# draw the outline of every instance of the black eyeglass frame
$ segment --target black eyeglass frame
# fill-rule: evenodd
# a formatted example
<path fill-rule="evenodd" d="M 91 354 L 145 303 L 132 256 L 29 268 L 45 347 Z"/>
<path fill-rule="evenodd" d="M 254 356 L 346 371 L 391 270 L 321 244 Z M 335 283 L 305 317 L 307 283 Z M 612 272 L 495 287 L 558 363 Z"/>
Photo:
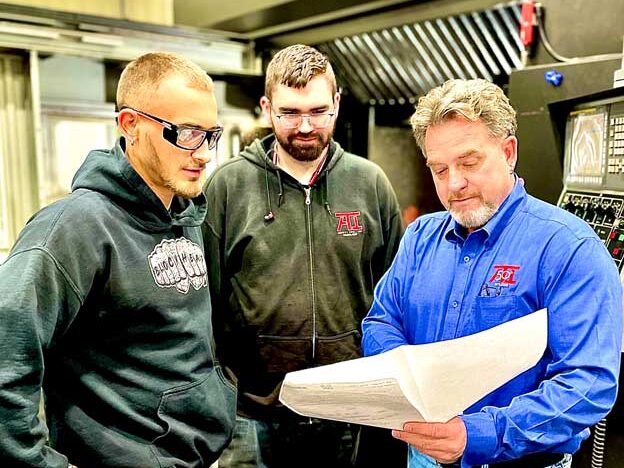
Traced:
<path fill-rule="evenodd" d="M 131 110 L 142 116 L 159 124 L 163 127 L 163 139 L 175 146 L 181 149 L 193 151 L 201 147 L 208 138 L 208 149 L 212 149 L 216 147 L 218 141 L 223 133 L 224 128 L 218 125 L 209 129 L 198 128 L 189 126 L 177 125 L 158 117 L 143 111 L 130 107 L 125 107 L 119 110 Z M 189 130 L 203 132 L 203 137 L 197 145 L 190 147 L 182 145 L 178 143 L 178 138 L 180 130 Z"/>

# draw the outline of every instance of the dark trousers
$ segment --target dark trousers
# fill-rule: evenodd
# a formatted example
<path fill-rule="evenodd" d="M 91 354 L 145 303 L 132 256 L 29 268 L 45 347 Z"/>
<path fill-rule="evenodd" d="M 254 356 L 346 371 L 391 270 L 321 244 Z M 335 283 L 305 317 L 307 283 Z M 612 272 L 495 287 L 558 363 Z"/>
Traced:
<path fill-rule="evenodd" d="M 321 467 L 336 468 L 406 468 L 406 444 L 391 437 L 391 430 L 357 426 L 351 424 L 292 416 L 278 420 L 264 421 L 241 417 L 237 417 L 232 441 L 219 459 L 219 468 L 317 468 Z"/>
<path fill-rule="evenodd" d="M 550 467 L 560 462 L 564 459 L 565 454 L 545 453 L 530 454 L 517 460 L 512 460 L 504 462 L 487 465 L 491 468 L 543 468 Z"/>
<path fill-rule="evenodd" d="M 538 453 L 527 455 L 519 459 L 486 465 L 483 467 L 492 468 L 557 468 L 561 465 L 562 467 L 568 465 L 571 457 L 564 454 L 544 453 Z M 453 468 L 460 468 L 461 466 L 460 462 L 449 464 L 441 464 L 442 467 Z M 566 463 L 563 463 L 565 459 Z"/>

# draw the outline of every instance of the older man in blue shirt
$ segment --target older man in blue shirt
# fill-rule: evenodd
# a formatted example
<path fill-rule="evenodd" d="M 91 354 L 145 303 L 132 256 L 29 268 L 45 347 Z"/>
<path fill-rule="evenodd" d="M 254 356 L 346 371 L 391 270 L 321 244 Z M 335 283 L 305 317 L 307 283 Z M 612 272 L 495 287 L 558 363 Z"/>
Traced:
<path fill-rule="evenodd" d="M 410 443 L 410 468 L 423 468 L 443 462 L 464 468 L 484 465 L 535 468 L 569 466 L 571 455 L 589 435 L 589 428 L 608 413 L 615 401 L 621 353 L 622 315 L 622 293 L 617 269 L 601 241 L 586 223 L 565 211 L 529 196 L 514 171 L 517 158 L 516 113 L 500 88 L 484 80 L 451 80 L 421 98 L 411 121 L 417 143 L 423 151 L 434 180 L 438 196 L 448 211 L 421 217 L 407 229 L 393 265 L 376 287 L 374 304 L 364 322 L 363 351 L 370 356 L 404 345 L 436 342 L 472 334 L 541 309 L 548 308 L 548 346 L 538 365 L 519 375 L 446 423 L 406 423 L 402 431 L 393 431 L 393 436 Z"/>

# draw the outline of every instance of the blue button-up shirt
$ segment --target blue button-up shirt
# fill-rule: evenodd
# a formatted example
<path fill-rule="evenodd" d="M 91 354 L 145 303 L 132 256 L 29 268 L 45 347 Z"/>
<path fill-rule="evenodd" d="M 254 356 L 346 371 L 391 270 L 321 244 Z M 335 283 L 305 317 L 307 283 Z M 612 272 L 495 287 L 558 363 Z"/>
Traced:
<path fill-rule="evenodd" d="M 588 428 L 606 415 L 615 401 L 621 353 L 622 321 L 622 292 L 617 269 L 603 244 L 588 225 L 572 214 L 529 196 L 520 182 L 515 187 L 498 211 L 486 225 L 467 236 L 447 212 L 423 216 L 408 227 L 393 264 L 377 286 L 373 305 L 363 324 L 363 348 L 365 355 L 378 354 L 404 344 L 430 343 L 472 334 L 543 308 L 548 308 L 548 347 L 537 365 L 508 382 L 466 410 L 462 417 L 467 429 L 467 445 L 461 461 L 464 467 L 515 459 L 534 452 L 574 453 L 589 434 Z"/>

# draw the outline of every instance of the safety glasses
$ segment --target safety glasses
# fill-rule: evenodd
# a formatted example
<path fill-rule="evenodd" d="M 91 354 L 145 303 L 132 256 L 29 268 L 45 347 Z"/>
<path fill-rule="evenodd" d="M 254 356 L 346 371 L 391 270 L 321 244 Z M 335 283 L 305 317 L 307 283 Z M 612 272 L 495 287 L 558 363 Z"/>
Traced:
<path fill-rule="evenodd" d="M 223 126 L 218 126 L 208 129 L 204 129 L 174 124 L 165 120 L 145 112 L 130 107 L 126 107 L 121 110 L 130 109 L 139 115 L 160 124 L 163 128 L 163 138 L 176 147 L 186 150 L 195 150 L 202 146 L 205 141 L 208 140 L 208 149 L 213 149 L 216 145 L 223 132 Z"/>

